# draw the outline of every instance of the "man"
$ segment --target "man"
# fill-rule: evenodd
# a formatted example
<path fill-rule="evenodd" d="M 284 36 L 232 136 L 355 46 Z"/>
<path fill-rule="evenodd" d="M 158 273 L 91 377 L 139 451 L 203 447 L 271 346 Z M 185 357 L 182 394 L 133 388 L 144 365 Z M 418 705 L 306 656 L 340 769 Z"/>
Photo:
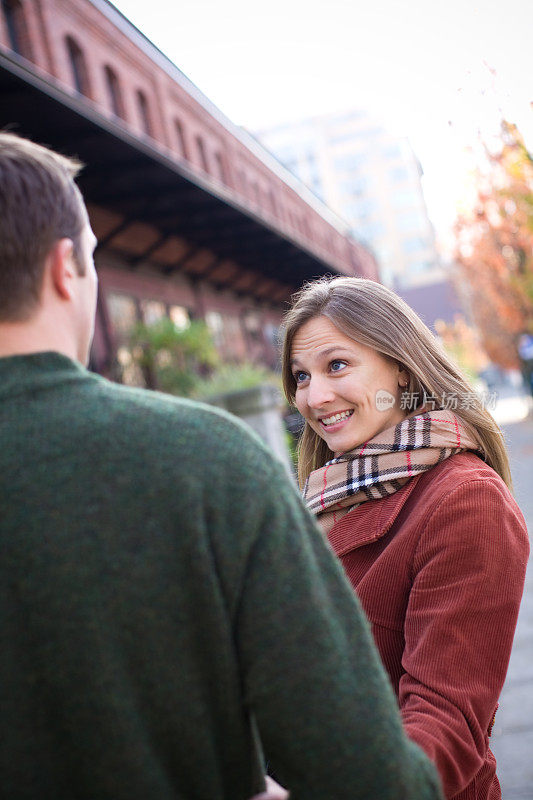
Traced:
<path fill-rule="evenodd" d="M 393 697 L 360 611 L 340 569 L 278 466 L 258 440 L 226 415 L 183 400 L 114 385 L 86 371 L 95 310 L 97 280 L 92 257 L 95 241 L 75 178 L 77 164 L 13 135 L 0 134 L 0 504 L 2 645 L 0 680 L 2 791 L 11 800 L 168 800 L 240 800 L 264 789 L 264 763 L 289 789 L 293 800 L 327 798 L 438 798 L 439 790 L 433 767 L 403 733 Z"/>

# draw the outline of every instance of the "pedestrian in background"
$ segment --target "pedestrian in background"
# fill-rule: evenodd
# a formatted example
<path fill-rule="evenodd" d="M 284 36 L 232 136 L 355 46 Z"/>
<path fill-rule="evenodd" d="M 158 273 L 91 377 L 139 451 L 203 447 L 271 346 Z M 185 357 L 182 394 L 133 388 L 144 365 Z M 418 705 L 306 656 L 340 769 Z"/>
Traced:
<path fill-rule="evenodd" d="M 523 378 L 525 386 L 529 394 L 533 396 L 533 335 L 526 333 L 522 333 L 518 339 L 518 352 L 520 360 Z"/>
<path fill-rule="evenodd" d="M 283 377 L 286 394 L 306 420 L 299 450 L 299 478 L 307 502 L 340 559 L 372 625 L 374 637 L 398 700 L 406 733 L 423 748 L 438 767 L 446 797 L 467 800 L 497 800 L 501 795 L 489 738 L 508 665 L 523 586 L 529 549 L 524 519 L 511 494 L 509 462 L 500 430 L 462 375 L 417 315 L 394 293 L 376 282 L 354 278 L 336 278 L 310 283 L 295 298 L 285 322 Z"/>

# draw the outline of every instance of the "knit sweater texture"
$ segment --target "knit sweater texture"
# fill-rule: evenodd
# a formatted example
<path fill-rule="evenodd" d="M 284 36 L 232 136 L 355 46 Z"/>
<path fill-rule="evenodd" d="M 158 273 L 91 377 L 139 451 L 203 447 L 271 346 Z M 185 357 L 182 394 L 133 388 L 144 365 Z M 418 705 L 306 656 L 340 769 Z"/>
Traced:
<path fill-rule="evenodd" d="M 259 440 L 227 415 L 187 401 L 113 385 L 55 352 L 0 359 L 0 538 L 2 547 L 0 612 L 1 794 L 10 800 L 242 800 L 261 788 L 264 763 L 291 789 L 291 800 L 337 798 L 433 800 L 440 796 L 437 776 L 427 757 L 404 735 L 394 697 L 350 586 L 283 471 Z"/>

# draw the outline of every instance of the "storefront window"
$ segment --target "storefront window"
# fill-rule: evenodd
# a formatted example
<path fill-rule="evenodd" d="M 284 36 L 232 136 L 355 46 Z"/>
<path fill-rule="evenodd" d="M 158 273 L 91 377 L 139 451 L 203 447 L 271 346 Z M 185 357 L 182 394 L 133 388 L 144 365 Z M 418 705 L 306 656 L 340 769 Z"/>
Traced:
<path fill-rule="evenodd" d="M 170 307 L 169 314 L 172 321 L 178 329 L 183 330 L 189 327 L 190 323 L 190 317 L 188 312 L 186 308 L 176 305 Z"/>
<path fill-rule="evenodd" d="M 147 325 L 151 325 L 166 316 L 167 316 L 167 312 L 165 304 L 159 301 L 153 300 L 142 300 L 140 305 L 143 322 Z"/>
<path fill-rule="evenodd" d="M 134 298 L 128 295 L 116 293 L 108 293 L 106 298 L 109 315 L 115 337 L 121 342 L 125 341 L 138 321 L 138 311 L 137 304 Z"/>
<path fill-rule="evenodd" d="M 117 344 L 116 365 L 116 378 L 121 382 L 127 385 L 140 386 L 145 385 L 142 373 L 133 360 L 130 338 L 135 326 L 139 321 L 139 310 L 137 302 L 134 297 L 124 294 L 111 292 L 106 295 L 106 303 L 114 336 Z"/>

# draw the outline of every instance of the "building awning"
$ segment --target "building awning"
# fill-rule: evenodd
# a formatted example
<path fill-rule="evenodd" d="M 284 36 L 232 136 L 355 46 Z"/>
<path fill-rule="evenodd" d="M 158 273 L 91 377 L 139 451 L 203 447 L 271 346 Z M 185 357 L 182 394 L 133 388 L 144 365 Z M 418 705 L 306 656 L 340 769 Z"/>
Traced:
<path fill-rule="evenodd" d="M 249 209 L 224 185 L 199 175 L 161 150 L 149 137 L 141 138 L 97 110 L 90 100 L 70 94 L 52 79 L 37 72 L 21 58 L 0 53 L 0 91 L 1 95 L 0 126 L 68 155 L 76 156 L 87 165 L 78 182 L 88 205 L 110 212 L 116 223 L 101 239 L 100 247 L 114 248 L 114 240 L 124 242 L 129 226 L 140 223 L 157 232 L 143 249 L 127 254 L 127 243 L 119 248 L 133 268 L 146 259 L 167 275 L 175 270 L 187 273 L 186 261 L 193 263 L 195 253 L 208 251 L 213 254 L 212 262 L 191 273 L 225 287 L 279 301 L 286 298 L 287 291 L 299 287 L 305 281 L 327 273 L 338 274 L 338 269 Z M 157 253 L 163 251 L 166 242 L 177 236 L 189 244 L 188 254 L 174 263 L 158 262 Z"/>

